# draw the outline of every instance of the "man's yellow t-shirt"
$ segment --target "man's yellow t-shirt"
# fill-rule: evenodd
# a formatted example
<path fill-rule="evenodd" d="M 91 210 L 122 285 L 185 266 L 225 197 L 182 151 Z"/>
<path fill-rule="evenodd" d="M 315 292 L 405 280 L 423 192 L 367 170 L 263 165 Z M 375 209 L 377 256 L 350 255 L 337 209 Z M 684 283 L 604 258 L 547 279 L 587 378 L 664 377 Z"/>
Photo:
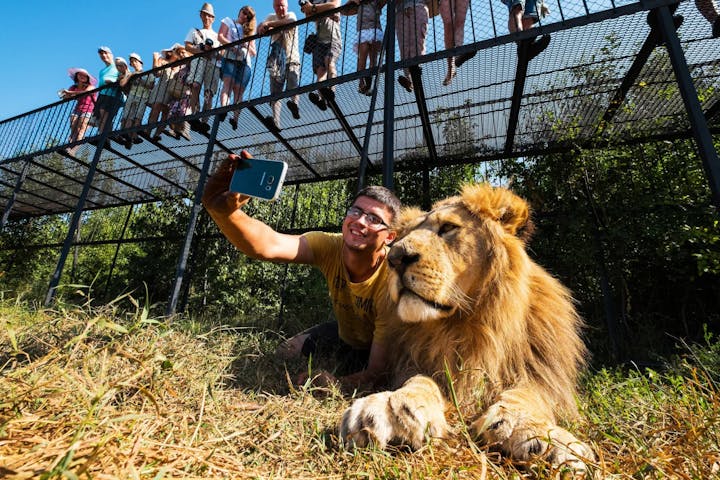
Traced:
<path fill-rule="evenodd" d="M 387 294 L 388 276 L 388 263 L 383 260 L 379 268 L 366 281 L 355 283 L 350 281 L 345 267 L 342 262 L 342 235 L 322 232 L 309 232 L 304 235 L 314 255 L 315 265 L 324 275 L 327 281 L 334 312 L 338 325 L 339 338 L 355 349 L 369 349 L 373 339 L 384 342 L 391 311 L 389 295 Z"/>

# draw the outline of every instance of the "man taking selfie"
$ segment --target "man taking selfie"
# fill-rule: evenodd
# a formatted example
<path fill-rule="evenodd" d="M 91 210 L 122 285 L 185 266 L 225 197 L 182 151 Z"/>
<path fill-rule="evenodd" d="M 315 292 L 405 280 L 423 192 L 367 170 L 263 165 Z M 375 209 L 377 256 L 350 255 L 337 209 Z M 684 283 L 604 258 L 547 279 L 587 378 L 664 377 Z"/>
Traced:
<path fill-rule="evenodd" d="M 357 365 L 356 371 L 338 379 L 346 390 L 371 385 L 381 380 L 386 372 L 387 354 L 386 336 L 388 323 L 393 316 L 393 308 L 386 292 L 388 269 L 386 261 L 388 246 L 397 236 L 391 226 L 400 209 L 400 202 L 390 190 L 379 186 L 366 187 L 356 195 L 342 223 L 342 233 L 309 232 L 302 235 L 291 235 L 279 233 L 264 223 L 249 216 L 240 209 L 250 198 L 246 195 L 228 191 L 233 172 L 238 162 L 252 157 L 244 150 L 240 156 L 230 154 L 208 180 L 202 200 L 203 205 L 228 240 L 249 257 L 265 260 L 313 265 L 323 273 L 327 281 L 336 321 L 315 326 L 289 339 L 278 348 L 278 353 L 287 358 L 309 355 L 326 345 L 337 347 L 342 359 L 349 360 L 348 365 Z"/>

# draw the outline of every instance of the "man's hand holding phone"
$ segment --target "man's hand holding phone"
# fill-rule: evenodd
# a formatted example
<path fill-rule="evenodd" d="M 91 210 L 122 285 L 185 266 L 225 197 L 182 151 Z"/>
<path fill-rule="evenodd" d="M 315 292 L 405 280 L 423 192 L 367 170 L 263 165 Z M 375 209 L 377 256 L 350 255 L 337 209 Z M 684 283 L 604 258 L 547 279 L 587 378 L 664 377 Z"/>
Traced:
<path fill-rule="evenodd" d="M 226 216 L 239 209 L 249 201 L 250 197 L 246 195 L 229 191 L 232 177 L 238 163 L 244 159 L 248 159 L 253 158 L 251 154 L 244 149 L 240 155 L 231 154 L 224 160 L 220 164 L 214 173 L 208 178 L 202 199 L 202 204 L 211 215 L 216 214 Z"/>

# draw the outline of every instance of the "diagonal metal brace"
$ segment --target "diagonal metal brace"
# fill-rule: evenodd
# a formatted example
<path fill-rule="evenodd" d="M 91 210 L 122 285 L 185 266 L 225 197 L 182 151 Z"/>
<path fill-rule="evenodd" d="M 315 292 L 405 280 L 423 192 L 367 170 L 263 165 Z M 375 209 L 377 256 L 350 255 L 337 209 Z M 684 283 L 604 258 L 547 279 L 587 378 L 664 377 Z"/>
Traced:
<path fill-rule="evenodd" d="M 428 151 L 429 159 L 429 164 L 433 166 L 437 165 L 437 153 L 435 141 L 430 122 L 426 98 L 422 81 L 422 68 L 418 65 L 414 65 L 409 67 L 410 74 L 414 88 L 414 93 L 419 114 L 422 126 L 423 134 Z"/>

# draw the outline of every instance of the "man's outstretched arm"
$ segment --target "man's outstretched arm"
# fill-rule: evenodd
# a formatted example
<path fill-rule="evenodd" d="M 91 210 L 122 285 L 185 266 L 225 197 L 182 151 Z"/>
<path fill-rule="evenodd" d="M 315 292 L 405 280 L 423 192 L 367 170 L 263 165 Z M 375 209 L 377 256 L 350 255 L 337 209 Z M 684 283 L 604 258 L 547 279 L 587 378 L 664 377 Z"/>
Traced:
<path fill-rule="evenodd" d="M 229 191 L 230 182 L 237 163 L 244 158 L 249 160 L 253 156 L 243 149 L 240 156 L 232 154 L 222 161 L 216 170 L 208 179 L 202 199 L 202 204 L 226 238 L 245 254 L 253 258 L 265 260 L 310 264 L 314 263 L 314 257 L 305 239 L 301 236 L 284 234 L 277 232 L 264 223 L 249 216 L 242 211 L 241 207 L 249 201 L 249 196 Z"/>

